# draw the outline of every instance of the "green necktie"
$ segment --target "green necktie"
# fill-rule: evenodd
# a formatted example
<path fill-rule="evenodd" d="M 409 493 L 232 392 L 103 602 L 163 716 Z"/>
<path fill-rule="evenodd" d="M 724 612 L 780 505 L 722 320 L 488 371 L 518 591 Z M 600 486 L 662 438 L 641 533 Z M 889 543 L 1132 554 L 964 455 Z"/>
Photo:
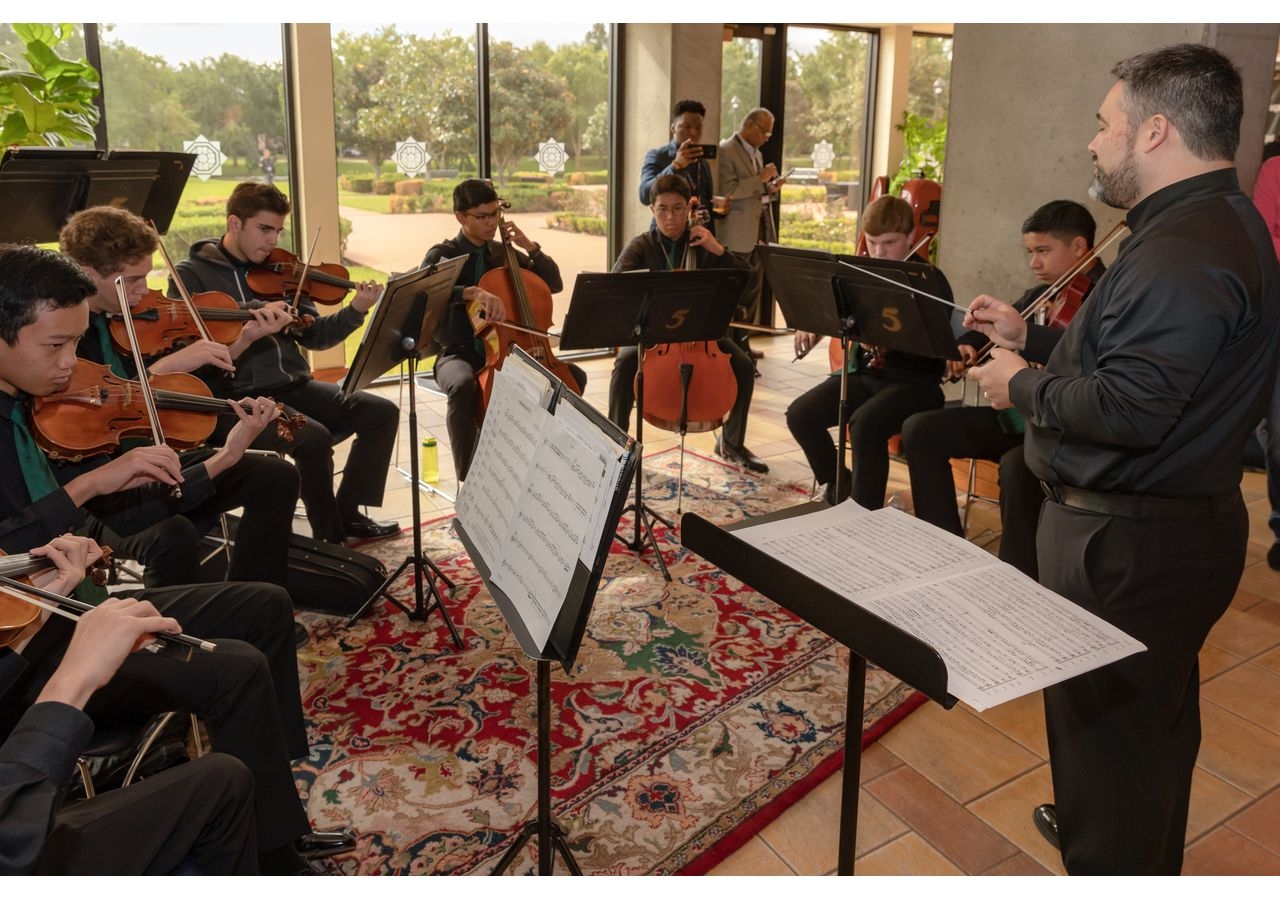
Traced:
<path fill-rule="evenodd" d="M 15 444 L 20 465 L 30 498 L 33 503 L 61 488 L 44 454 L 38 447 L 28 424 L 24 402 L 15 399 L 11 415 Z M 76 588 L 73 593 L 74 597 L 86 603 L 97 605 L 107 598 L 107 591 L 86 578 Z"/>
<path fill-rule="evenodd" d="M 127 379 L 133 377 L 126 369 L 123 359 L 116 350 L 112 341 L 106 317 L 96 313 L 91 316 L 91 325 L 97 336 L 102 352 L 102 359 L 115 375 Z"/>

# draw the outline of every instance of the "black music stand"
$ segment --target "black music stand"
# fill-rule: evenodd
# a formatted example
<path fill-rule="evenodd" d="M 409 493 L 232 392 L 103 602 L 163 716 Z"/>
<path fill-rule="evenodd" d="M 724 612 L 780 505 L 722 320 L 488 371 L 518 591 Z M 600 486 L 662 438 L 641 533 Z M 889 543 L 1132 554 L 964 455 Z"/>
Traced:
<path fill-rule="evenodd" d="M 370 321 L 342 387 L 343 397 L 349 397 L 387 371 L 407 360 L 409 369 L 409 423 L 411 447 L 416 448 L 418 439 L 415 382 L 416 367 L 424 344 L 430 349 L 430 338 L 449 301 L 454 286 L 466 257 L 458 257 L 393 278 L 388 283 Z M 420 496 L 416 488 L 411 495 L 413 522 L 413 551 L 350 618 L 348 624 L 354 624 L 380 597 L 384 597 L 414 621 L 424 621 L 434 609 L 439 609 L 456 646 L 462 650 L 463 644 L 433 579 L 441 580 L 451 591 L 454 585 L 422 551 Z M 415 603 L 411 609 L 388 592 L 390 587 L 410 565 L 413 569 Z M 419 455 L 411 452 L 412 483 L 419 484 Z M 431 603 L 426 602 L 426 593 L 431 595 Z"/>
<path fill-rule="evenodd" d="M 868 659 L 949 710 L 958 701 L 947 692 L 947 671 L 936 649 L 731 534 L 741 528 L 825 509 L 823 504 L 809 503 L 721 528 L 690 512 L 682 518 L 681 537 L 685 546 L 846 646 L 850 652 L 837 869 L 840 875 L 853 875 L 855 857 L 863 720 Z"/>
<path fill-rule="evenodd" d="M 790 327 L 840 340 L 842 352 L 837 424 L 837 460 L 833 496 L 840 498 L 847 439 L 849 358 L 855 339 L 922 356 L 960 359 L 950 324 L 950 308 L 913 292 L 913 286 L 934 293 L 941 289 L 931 267 L 922 264 L 854 257 L 855 265 L 826 253 L 767 245 L 758 248 L 773 291 Z"/>
<path fill-rule="evenodd" d="M 0 219 L 0 242 L 37 243 L 56 242 L 61 227 L 72 214 L 100 204 L 121 207 L 155 222 L 160 233 L 166 233 L 197 155 L 165 151 L 76 149 L 43 147 L 17 147 L 6 149 L 0 160 L 0 208 L 6 211 Z"/>
<path fill-rule="evenodd" d="M 703 269 L 695 271 L 636 271 L 578 275 L 560 338 L 560 348 L 567 350 L 634 344 L 637 352 L 636 385 L 636 442 L 643 444 L 644 383 L 643 362 L 645 345 L 674 342 L 720 340 L 725 334 L 751 273 L 743 269 Z M 643 502 L 641 466 L 636 466 L 634 503 L 622 510 L 635 512 L 635 531 L 632 541 L 623 543 L 637 553 L 642 552 L 646 535 L 665 580 L 672 581 L 653 534 L 651 520 L 660 521 L 670 529 L 675 525 Z"/>
<path fill-rule="evenodd" d="M 454 528 L 524 653 L 536 662 L 537 722 L 537 817 L 523 825 L 515 842 L 502 856 L 492 874 L 503 874 L 532 837 L 538 840 L 538 874 L 552 875 L 557 850 L 573 876 L 583 874 L 571 852 L 564 831 L 551 815 L 551 663 L 557 662 L 569 674 L 582 640 L 609 551 L 614 531 L 626 500 L 629 478 L 640 457 L 640 446 L 517 346 L 511 351 L 529 366 L 536 368 L 555 386 L 548 403 L 548 413 L 561 403 L 571 404 L 597 427 L 624 457 L 621 476 L 607 499 L 608 507 L 602 536 L 589 565 L 575 559 L 573 576 L 547 639 L 541 644 L 532 636 L 516 604 L 492 582 L 492 568 L 499 561 L 485 559 L 461 520 L 455 520 Z"/>

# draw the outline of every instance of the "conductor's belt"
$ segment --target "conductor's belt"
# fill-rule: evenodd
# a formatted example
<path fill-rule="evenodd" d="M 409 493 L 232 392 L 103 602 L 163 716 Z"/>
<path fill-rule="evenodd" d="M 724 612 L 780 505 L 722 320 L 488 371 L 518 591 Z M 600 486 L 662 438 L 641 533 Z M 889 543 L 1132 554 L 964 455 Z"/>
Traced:
<path fill-rule="evenodd" d="M 1221 514 L 1238 502 L 1239 494 L 1237 490 L 1210 497 L 1173 498 L 1148 495 L 1105 492 L 1098 492 L 1066 485 L 1055 485 L 1041 481 L 1042 490 L 1050 500 L 1065 506 L 1093 513 L 1137 519 L 1181 519 L 1210 518 Z"/>

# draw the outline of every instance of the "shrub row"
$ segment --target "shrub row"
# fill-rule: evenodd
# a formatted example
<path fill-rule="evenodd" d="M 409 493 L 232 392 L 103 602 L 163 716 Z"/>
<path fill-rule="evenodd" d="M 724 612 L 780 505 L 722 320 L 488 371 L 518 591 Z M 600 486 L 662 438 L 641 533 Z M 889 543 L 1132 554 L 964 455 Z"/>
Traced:
<path fill-rule="evenodd" d="M 607 236 L 607 221 L 602 218 L 561 212 L 547 217 L 547 226 L 553 229 L 597 236 Z"/>

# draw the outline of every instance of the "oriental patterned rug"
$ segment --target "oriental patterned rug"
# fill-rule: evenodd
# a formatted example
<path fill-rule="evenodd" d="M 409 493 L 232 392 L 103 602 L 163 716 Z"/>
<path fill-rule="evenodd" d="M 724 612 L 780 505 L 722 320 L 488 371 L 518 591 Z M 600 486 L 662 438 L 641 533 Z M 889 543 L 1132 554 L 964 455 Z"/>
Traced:
<path fill-rule="evenodd" d="M 586 874 L 690 874 L 706 871 L 841 765 L 847 654 L 835 642 L 690 552 L 662 528 L 657 536 L 674 581 L 665 585 L 651 562 L 615 542 L 573 672 L 553 668 L 553 812 Z M 535 663 L 525 658 L 445 519 L 423 527 L 424 551 L 458 586 L 447 604 L 467 648 L 457 652 L 438 614 L 418 624 L 384 601 L 355 625 L 316 614 L 302 614 L 313 640 L 299 655 L 313 755 L 294 770 L 315 827 L 350 826 L 360 835 L 358 852 L 337 862 L 350 874 L 488 874 L 536 810 Z M 747 474 L 696 454 L 686 454 L 684 508 L 724 523 L 804 501 L 801 490 Z M 879 669 L 871 669 L 864 723 L 868 744 L 924 699 Z M 677 453 L 671 450 L 645 460 L 646 500 L 662 513 L 675 513 Z M 364 546 L 393 568 L 412 550 L 410 535 Z M 536 863 L 536 839 L 528 844 L 511 871 L 530 871 Z M 405 586 L 395 596 L 413 597 Z"/>

